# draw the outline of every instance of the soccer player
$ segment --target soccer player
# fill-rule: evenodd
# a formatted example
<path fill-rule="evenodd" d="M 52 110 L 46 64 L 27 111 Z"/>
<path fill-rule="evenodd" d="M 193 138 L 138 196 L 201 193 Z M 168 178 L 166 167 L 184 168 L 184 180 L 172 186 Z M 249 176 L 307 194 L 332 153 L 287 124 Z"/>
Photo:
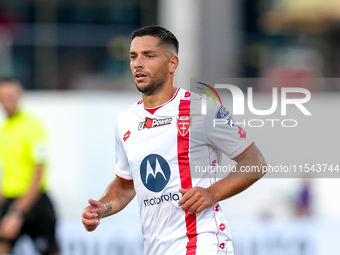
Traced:
<path fill-rule="evenodd" d="M 46 140 L 44 128 L 35 118 L 24 112 L 19 108 L 19 104 L 22 93 L 22 87 L 20 83 L 13 79 L 0 80 L 0 102 L 7 116 L 5 121 L 0 130 L 0 154 L 2 175 L 1 182 L 0 249 L 0 254 L 6 254 L 11 252 L 15 243 L 22 234 L 29 234 L 35 242 L 36 247 L 42 255 L 55 255 L 59 254 L 59 249 L 56 242 L 55 235 L 55 229 L 56 217 L 50 200 L 46 193 L 47 188 L 45 171 L 46 165 Z"/>
<path fill-rule="evenodd" d="M 209 104 L 207 115 L 192 116 L 190 106 L 193 100 L 200 100 L 197 94 L 175 87 L 173 80 L 174 74 L 179 62 L 178 53 L 178 41 L 172 33 L 163 27 L 153 26 L 141 28 L 133 33 L 130 49 L 130 66 L 137 88 L 142 94 L 142 100 L 120 114 L 117 120 L 116 137 L 116 177 L 109 185 L 103 195 L 98 201 L 89 198 L 89 204 L 82 213 L 82 221 L 87 231 L 94 231 L 102 218 L 116 213 L 123 209 L 133 198 L 137 194 L 143 233 L 145 255 L 201 255 L 234 254 L 228 227 L 218 202 L 245 190 L 262 176 L 262 172 L 252 176 L 238 171 L 242 167 L 253 165 L 258 166 L 266 164 L 261 152 L 242 128 L 235 125 L 220 125 L 213 127 L 213 121 L 218 111 L 224 111 L 219 117 L 232 118 L 226 109 Z M 194 178 L 189 170 L 196 166 L 214 166 L 221 163 L 221 152 L 237 162 L 236 172 L 217 182 L 210 172 L 201 178 Z"/>

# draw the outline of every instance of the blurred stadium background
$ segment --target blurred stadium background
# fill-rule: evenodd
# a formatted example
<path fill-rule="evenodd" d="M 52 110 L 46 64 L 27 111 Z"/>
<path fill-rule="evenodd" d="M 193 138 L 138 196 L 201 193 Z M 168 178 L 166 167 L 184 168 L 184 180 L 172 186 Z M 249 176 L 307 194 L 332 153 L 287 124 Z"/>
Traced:
<path fill-rule="evenodd" d="M 115 123 L 118 113 L 140 99 L 129 70 L 128 50 L 132 31 L 146 25 L 157 24 L 168 27 L 180 40 L 180 63 L 175 82 L 179 86 L 189 89 L 191 78 L 239 77 L 252 78 L 280 77 L 291 78 L 339 78 L 340 71 L 340 0 L 323 1 L 319 0 L 211 0 L 123 0 L 13 0 L 0 2 L 0 76 L 15 76 L 29 89 L 24 99 L 24 107 L 39 116 L 48 128 L 51 142 L 49 171 L 51 191 L 59 217 L 58 235 L 64 255 L 116 255 L 142 254 L 142 243 L 137 205 L 135 200 L 120 214 L 104 220 L 95 233 L 87 233 L 82 226 L 80 217 L 89 197 L 99 198 L 108 184 L 114 177 L 114 135 Z M 339 179 L 264 179 L 245 192 L 223 203 L 224 212 L 230 225 L 237 255 L 273 255 L 338 254 L 340 247 L 340 228 Z M 339 117 L 340 86 L 336 82 L 315 86 L 305 86 L 322 99 L 315 102 L 314 107 L 333 110 L 329 118 Z M 29 242 L 23 240 L 22 245 L 17 247 L 17 254 L 29 255 Z M 265 152 L 275 151 L 280 144 L 263 143 L 261 149 Z M 266 93 L 268 88 L 256 87 L 257 91 Z M 334 135 L 333 144 L 339 143 L 339 135 Z M 331 126 L 335 134 L 338 126 Z"/>

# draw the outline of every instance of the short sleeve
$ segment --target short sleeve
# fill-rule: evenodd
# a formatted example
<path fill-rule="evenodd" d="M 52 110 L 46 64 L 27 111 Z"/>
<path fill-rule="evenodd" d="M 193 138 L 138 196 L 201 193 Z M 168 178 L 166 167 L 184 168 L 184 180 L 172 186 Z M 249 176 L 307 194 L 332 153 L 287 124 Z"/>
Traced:
<path fill-rule="evenodd" d="M 132 180 L 133 178 L 131 173 L 130 168 L 129 162 L 127 157 L 122 143 L 123 137 L 120 133 L 118 124 L 118 120 L 117 122 L 115 134 L 115 149 L 116 157 L 115 174 L 119 177 L 128 180 Z"/>
<path fill-rule="evenodd" d="M 248 149 L 254 142 L 252 138 L 247 133 L 244 128 L 235 124 L 232 117 L 231 113 L 222 105 L 215 105 L 208 101 L 208 105 L 207 114 L 204 122 L 205 128 L 204 130 L 207 143 L 218 149 L 230 158 L 234 159 L 240 155 Z"/>

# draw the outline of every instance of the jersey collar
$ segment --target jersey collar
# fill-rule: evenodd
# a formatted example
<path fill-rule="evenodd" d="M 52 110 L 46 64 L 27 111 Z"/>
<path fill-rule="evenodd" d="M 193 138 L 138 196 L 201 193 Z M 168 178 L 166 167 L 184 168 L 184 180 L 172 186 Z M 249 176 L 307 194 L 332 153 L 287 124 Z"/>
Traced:
<path fill-rule="evenodd" d="M 148 108 L 144 107 L 145 110 L 149 112 L 149 113 L 153 115 L 157 110 L 166 105 L 175 99 L 180 89 L 181 88 L 177 88 L 176 92 L 172 98 L 170 100 L 159 106 L 154 107 L 152 108 Z"/>

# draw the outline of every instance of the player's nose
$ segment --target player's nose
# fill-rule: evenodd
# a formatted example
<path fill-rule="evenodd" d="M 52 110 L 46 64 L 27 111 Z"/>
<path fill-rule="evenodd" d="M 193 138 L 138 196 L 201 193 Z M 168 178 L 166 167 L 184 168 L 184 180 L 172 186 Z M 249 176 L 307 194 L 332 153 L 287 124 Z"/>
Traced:
<path fill-rule="evenodd" d="M 136 57 L 136 59 L 134 61 L 134 66 L 135 70 L 143 69 L 144 67 L 144 63 L 142 58 L 140 57 Z"/>

